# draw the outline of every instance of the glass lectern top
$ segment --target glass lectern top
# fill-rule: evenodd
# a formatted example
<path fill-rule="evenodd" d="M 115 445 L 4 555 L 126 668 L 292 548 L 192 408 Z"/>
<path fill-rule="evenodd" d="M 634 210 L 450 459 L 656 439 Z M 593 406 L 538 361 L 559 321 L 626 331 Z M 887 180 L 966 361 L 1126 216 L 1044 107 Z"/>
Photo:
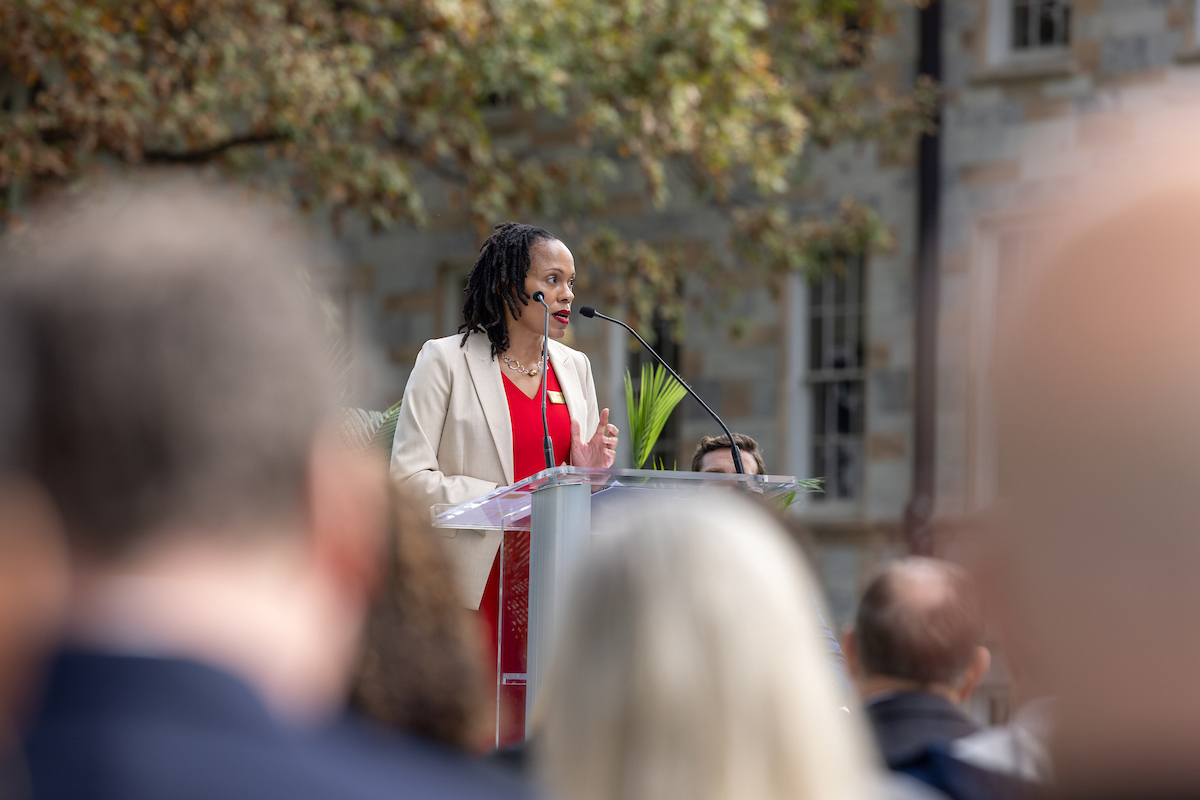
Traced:
<path fill-rule="evenodd" d="M 598 506 L 633 498 L 635 492 L 649 490 L 674 495 L 683 495 L 704 489 L 723 488 L 752 492 L 768 499 L 790 499 L 816 489 L 813 481 L 798 482 L 794 477 L 765 475 L 747 475 L 653 470 L 607 469 L 564 466 L 544 470 L 510 486 L 500 487 L 489 493 L 459 505 L 437 504 L 431 510 L 434 527 L 482 530 L 530 530 L 531 492 L 550 485 L 580 484 L 593 486 L 592 504 L 594 517 Z"/>

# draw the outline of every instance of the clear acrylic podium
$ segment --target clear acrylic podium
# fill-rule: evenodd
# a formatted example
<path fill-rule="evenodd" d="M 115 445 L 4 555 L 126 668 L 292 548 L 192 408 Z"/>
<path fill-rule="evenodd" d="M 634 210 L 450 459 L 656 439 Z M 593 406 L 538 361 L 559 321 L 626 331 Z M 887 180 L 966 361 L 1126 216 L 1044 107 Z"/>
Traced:
<path fill-rule="evenodd" d="M 502 531 L 497 669 L 497 746 L 514 744 L 525 739 L 535 697 L 549 666 L 556 629 L 574 567 L 587 548 L 593 526 L 653 492 L 664 498 L 720 489 L 748 492 L 784 503 L 811 489 L 791 477 L 646 470 L 580 468 L 565 466 L 547 470 L 457 506 L 439 505 L 431 509 L 434 527 Z"/>

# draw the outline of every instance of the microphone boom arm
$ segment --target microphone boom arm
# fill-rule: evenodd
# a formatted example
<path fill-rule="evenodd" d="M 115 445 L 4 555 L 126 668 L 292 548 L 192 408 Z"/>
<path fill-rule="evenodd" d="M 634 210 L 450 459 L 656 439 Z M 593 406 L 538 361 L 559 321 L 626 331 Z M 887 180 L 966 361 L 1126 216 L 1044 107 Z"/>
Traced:
<path fill-rule="evenodd" d="M 634 329 L 623 321 L 608 316 L 591 308 L 580 308 L 580 313 L 587 317 L 595 316 L 617 324 L 629 331 L 654 357 L 687 391 L 721 427 L 729 439 L 732 457 L 737 474 L 745 474 L 741 453 L 730 430 L 723 421 L 708 405 Z"/>

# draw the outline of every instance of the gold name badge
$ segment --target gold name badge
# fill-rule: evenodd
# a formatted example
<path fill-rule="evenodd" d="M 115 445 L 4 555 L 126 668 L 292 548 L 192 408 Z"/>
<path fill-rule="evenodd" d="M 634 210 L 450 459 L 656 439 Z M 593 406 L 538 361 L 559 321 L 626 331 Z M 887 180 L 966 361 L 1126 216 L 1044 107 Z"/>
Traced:
<path fill-rule="evenodd" d="M 565 399 L 562 392 L 548 390 L 547 394 L 549 402 L 553 404 L 565 404 Z"/>

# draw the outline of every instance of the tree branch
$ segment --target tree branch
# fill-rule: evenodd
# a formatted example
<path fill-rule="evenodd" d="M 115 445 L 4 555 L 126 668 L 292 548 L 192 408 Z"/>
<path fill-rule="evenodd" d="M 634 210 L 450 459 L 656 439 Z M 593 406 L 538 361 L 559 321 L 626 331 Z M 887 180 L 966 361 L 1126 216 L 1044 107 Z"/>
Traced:
<path fill-rule="evenodd" d="M 420 161 L 422 165 L 443 180 L 461 187 L 466 187 L 470 182 L 468 176 L 436 160 L 430 160 L 426 159 L 422 150 L 417 144 L 401 135 L 397 135 L 390 140 L 390 144 L 398 150 Z"/>
<path fill-rule="evenodd" d="M 199 150 L 185 151 L 143 150 L 143 160 L 147 163 L 185 164 L 200 164 L 213 160 L 229 150 L 239 147 L 269 144 L 283 141 L 287 138 L 277 131 L 263 134 L 250 134 L 229 139 Z"/>

